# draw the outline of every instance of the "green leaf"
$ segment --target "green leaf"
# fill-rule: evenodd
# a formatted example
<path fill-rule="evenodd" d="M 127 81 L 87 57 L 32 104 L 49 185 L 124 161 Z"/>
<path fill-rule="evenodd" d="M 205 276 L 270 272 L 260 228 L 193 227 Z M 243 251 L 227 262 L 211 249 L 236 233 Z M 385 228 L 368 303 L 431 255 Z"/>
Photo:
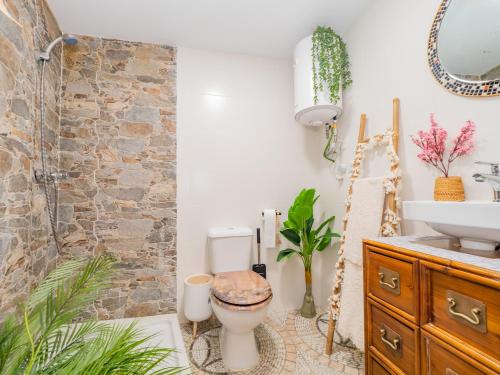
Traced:
<path fill-rule="evenodd" d="M 317 198 L 315 199 L 316 190 L 312 188 L 308 189 L 304 189 L 301 194 L 300 200 L 302 205 L 306 206 L 311 207 L 314 205 L 315 201 Z"/>
<path fill-rule="evenodd" d="M 314 207 L 314 205 L 316 202 L 320 197 L 319 195 L 315 197 L 312 204 Z"/>
<path fill-rule="evenodd" d="M 295 207 L 293 211 L 293 215 L 297 218 L 300 224 L 302 224 L 302 228 L 304 225 L 307 221 L 309 219 L 313 216 L 313 210 L 312 206 L 304 205 L 299 205 Z"/>
<path fill-rule="evenodd" d="M 306 222 L 306 228 L 305 230 L 308 235 L 311 231 L 314 221 L 314 217 L 310 217 Z"/>
<path fill-rule="evenodd" d="M 300 236 L 296 231 L 295 229 L 289 228 L 288 229 L 284 229 L 279 232 L 284 236 L 284 237 L 295 245 L 298 246 L 300 246 L 301 240 L 300 241 Z"/>
<path fill-rule="evenodd" d="M 288 248 L 287 249 L 281 250 L 278 255 L 277 258 L 277 260 L 278 262 L 284 259 L 288 259 L 289 258 L 296 253 L 300 255 L 300 253 L 295 250 Z"/>
<path fill-rule="evenodd" d="M 330 228 L 327 228 L 327 230 L 323 236 L 318 237 L 319 241 L 317 245 L 316 246 L 316 250 L 320 252 L 322 251 L 330 245 L 333 237 L 338 237 L 340 236 L 336 233 L 332 232 Z"/>
<path fill-rule="evenodd" d="M 327 226 L 335 220 L 335 216 L 331 216 L 331 217 L 327 219 L 316 229 L 317 233 L 320 233 L 322 229 L 326 226 Z"/>
<path fill-rule="evenodd" d="M 301 191 L 295 199 L 293 205 L 292 203 L 292 207 L 303 206 L 307 206 L 312 207 L 314 200 L 315 193 L 315 189 L 302 189 Z"/>
<path fill-rule="evenodd" d="M 303 205 L 297 205 L 289 209 L 288 215 L 288 219 L 292 225 L 291 227 L 301 231 L 305 229 L 306 223 L 313 215 L 313 211 L 312 207 L 307 206 Z"/>
<path fill-rule="evenodd" d="M 301 230 L 300 229 L 302 225 L 302 219 L 300 215 L 296 212 L 294 210 L 290 209 L 288 213 L 288 221 L 290 225 L 290 228 Z"/>
<path fill-rule="evenodd" d="M 323 237 L 319 242 L 316 248 L 317 251 L 321 252 L 331 244 L 331 237 Z"/>
<path fill-rule="evenodd" d="M 307 243 L 302 245 L 302 251 L 306 256 L 311 256 L 315 248 L 315 244 L 316 232 L 315 230 L 310 230 L 312 231 L 308 234 L 304 234 L 304 236 L 307 240 L 308 241 L 302 241 Z"/>

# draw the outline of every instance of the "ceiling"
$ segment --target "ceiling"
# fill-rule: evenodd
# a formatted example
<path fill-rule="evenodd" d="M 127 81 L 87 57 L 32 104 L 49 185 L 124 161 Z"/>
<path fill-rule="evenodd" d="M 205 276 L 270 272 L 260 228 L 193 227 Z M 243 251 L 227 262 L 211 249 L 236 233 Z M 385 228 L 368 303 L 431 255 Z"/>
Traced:
<path fill-rule="evenodd" d="M 47 0 L 64 32 L 185 47 L 216 50 L 282 58 L 288 58 L 292 56 L 294 46 L 302 38 L 312 33 L 317 24 L 330 25 L 340 34 L 344 33 L 362 9 L 368 4 L 370 0 L 197 0 Z"/>

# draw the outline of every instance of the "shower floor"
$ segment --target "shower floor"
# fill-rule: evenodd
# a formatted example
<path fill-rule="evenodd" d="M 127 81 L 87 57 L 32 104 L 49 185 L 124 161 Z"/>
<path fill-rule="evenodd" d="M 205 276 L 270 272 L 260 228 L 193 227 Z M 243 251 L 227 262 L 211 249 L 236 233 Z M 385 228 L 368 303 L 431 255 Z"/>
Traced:
<path fill-rule="evenodd" d="M 179 322 L 177 318 L 177 314 L 165 314 L 161 315 L 133 318 L 127 318 L 104 321 L 102 321 L 111 324 L 127 325 L 135 322 L 138 328 L 147 336 L 153 336 L 148 342 L 148 346 L 156 346 L 162 348 L 175 348 L 176 350 L 163 365 L 168 366 L 187 368 L 189 364 L 185 350 L 183 340 L 183 335 L 181 332 Z M 190 372 L 185 370 L 182 374 L 187 374 Z"/>
<path fill-rule="evenodd" d="M 313 319 L 302 318 L 296 311 L 288 312 L 270 311 L 264 323 L 259 326 L 255 331 L 261 358 L 259 365 L 249 371 L 240 372 L 236 374 L 267 375 L 289 374 L 300 375 L 339 375 L 343 374 L 354 375 L 364 374 L 364 358 L 363 353 L 355 349 L 336 345 L 334 352 L 330 357 L 323 354 L 326 339 L 327 321 L 328 317 L 327 313 L 321 312 Z M 192 375 L 208 374 L 220 375 L 231 374 L 224 366 L 221 359 L 219 345 L 220 323 L 213 318 L 198 325 L 199 334 L 193 341 L 191 324 L 187 323 L 181 325 L 182 334 L 185 342 L 188 356 L 191 363 Z"/>

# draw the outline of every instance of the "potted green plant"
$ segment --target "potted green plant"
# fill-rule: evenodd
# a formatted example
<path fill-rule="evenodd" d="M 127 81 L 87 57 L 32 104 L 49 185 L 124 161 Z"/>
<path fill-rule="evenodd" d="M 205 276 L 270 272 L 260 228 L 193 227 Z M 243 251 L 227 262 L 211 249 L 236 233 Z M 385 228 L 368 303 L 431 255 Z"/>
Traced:
<path fill-rule="evenodd" d="M 47 374 L 98 375 L 103 374 L 172 375 L 180 373 L 183 369 L 169 366 L 166 361 L 174 350 L 148 346 L 148 341 L 151 336 L 146 336 L 132 324 L 113 325 L 91 319 L 81 320 L 83 315 L 98 296 L 98 293 L 109 285 L 108 281 L 115 261 L 109 256 L 103 255 L 89 260 L 70 260 L 59 266 L 43 280 L 16 314 L 9 315 L 0 325 L 0 373 L 8 375 L 38 375 Z"/>
<path fill-rule="evenodd" d="M 306 318 L 313 318 L 316 314 L 314 300 L 312 292 L 312 260 L 315 251 L 321 252 L 329 247 L 334 237 L 341 237 L 338 233 L 333 232 L 330 227 L 336 216 L 332 216 L 323 221 L 320 225 L 314 228 L 314 206 L 318 199 L 315 189 L 303 189 L 295 199 L 288 211 L 288 215 L 287 219 L 280 230 L 281 234 L 297 248 L 285 248 L 278 253 L 277 261 L 281 261 L 296 255 L 300 256 L 304 266 L 305 276 L 306 290 L 301 310 L 301 315 Z"/>

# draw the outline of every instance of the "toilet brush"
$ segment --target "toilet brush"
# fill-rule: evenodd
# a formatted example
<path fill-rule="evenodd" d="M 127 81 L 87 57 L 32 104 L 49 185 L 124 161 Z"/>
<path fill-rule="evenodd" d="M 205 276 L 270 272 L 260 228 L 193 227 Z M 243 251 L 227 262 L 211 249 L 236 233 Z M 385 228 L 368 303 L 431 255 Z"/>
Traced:
<path fill-rule="evenodd" d="M 267 265 L 259 263 L 261 262 L 261 255 L 260 236 L 260 228 L 257 228 L 257 244 L 258 260 L 258 264 L 254 264 L 252 267 L 252 270 L 257 273 L 264 278 L 266 278 L 266 266 Z"/>

